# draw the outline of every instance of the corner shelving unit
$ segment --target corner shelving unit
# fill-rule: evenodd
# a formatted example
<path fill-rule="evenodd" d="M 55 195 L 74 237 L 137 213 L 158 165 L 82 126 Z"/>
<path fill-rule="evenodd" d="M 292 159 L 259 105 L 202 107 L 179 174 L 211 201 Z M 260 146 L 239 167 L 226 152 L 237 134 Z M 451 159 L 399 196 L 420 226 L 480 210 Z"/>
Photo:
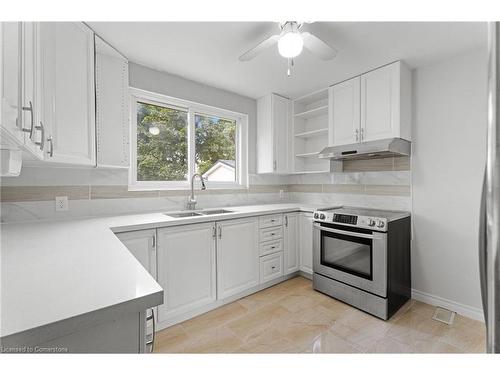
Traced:
<path fill-rule="evenodd" d="M 294 163 L 294 173 L 315 173 L 330 172 L 330 166 L 329 160 L 322 160 L 317 157 L 320 151 L 328 145 L 329 134 L 328 117 L 328 89 L 326 88 L 293 100 L 293 141 Z"/>

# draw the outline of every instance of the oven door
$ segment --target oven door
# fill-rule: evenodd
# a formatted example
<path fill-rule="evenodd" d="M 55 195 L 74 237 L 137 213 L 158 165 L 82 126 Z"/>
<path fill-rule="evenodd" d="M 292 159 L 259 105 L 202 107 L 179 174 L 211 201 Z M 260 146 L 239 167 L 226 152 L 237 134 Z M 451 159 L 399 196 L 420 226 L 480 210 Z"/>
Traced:
<path fill-rule="evenodd" d="M 331 224 L 324 224 L 314 223 L 313 248 L 313 271 L 324 276 L 328 277 L 363 290 L 383 297 L 387 297 L 387 234 L 378 232 Z"/>

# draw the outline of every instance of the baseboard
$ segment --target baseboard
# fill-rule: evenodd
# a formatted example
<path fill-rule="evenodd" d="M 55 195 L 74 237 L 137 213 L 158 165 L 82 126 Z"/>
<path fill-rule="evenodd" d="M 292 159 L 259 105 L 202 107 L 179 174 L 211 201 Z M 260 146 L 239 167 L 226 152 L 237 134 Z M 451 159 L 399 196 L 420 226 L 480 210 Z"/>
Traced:
<path fill-rule="evenodd" d="M 312 273 L 311 273 L 301 270 L 298 271 L 299 275 L 300 276 L 301 276 L 310 280 L 312 280 Z"/>
<path fill-rule="evenodd" d="M 484 322 L 483 310 L 478 308 L 463 304 L 427 293 L 412 289 L 412 298 L 419 301 L 435 306 L 442 307 L 455 312 L 466 317 L 476 320 Z"/>

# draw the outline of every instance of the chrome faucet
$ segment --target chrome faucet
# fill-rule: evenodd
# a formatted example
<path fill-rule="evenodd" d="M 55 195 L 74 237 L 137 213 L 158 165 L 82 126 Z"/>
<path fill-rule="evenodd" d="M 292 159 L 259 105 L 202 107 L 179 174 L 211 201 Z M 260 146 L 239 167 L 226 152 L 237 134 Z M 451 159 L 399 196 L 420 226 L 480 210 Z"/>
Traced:
<path fill-rule="evenodd" d="M 189 198 L 188 197 L 187 208 L 189 210 L 194 210 L 196 206 L 197 201 L 194 195 L 194 180 L 196 176 L 198 176 L 200 180 L 201 184 L 201 190 L 206 190 L 206 188 L 203 177 L 200 174 L 196 173 L 192 175 L 191 180 L 191 194 Z"/>

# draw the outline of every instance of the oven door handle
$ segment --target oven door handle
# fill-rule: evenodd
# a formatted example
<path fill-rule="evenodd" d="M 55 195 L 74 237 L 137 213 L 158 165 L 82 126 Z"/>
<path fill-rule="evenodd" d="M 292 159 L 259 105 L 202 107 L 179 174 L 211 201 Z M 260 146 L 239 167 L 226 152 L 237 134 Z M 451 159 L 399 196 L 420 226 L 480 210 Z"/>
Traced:
<path fill-rule="evenodd" d="M 320 225 L 318 224 L 313 224 L 314 228 L 323 231 L 339 234 L 346 235 L 354 237 L 358 237 L 362 238 L 373 239 L 373 235 L 355 232 L 341 230 L 328 228 Z"/>

